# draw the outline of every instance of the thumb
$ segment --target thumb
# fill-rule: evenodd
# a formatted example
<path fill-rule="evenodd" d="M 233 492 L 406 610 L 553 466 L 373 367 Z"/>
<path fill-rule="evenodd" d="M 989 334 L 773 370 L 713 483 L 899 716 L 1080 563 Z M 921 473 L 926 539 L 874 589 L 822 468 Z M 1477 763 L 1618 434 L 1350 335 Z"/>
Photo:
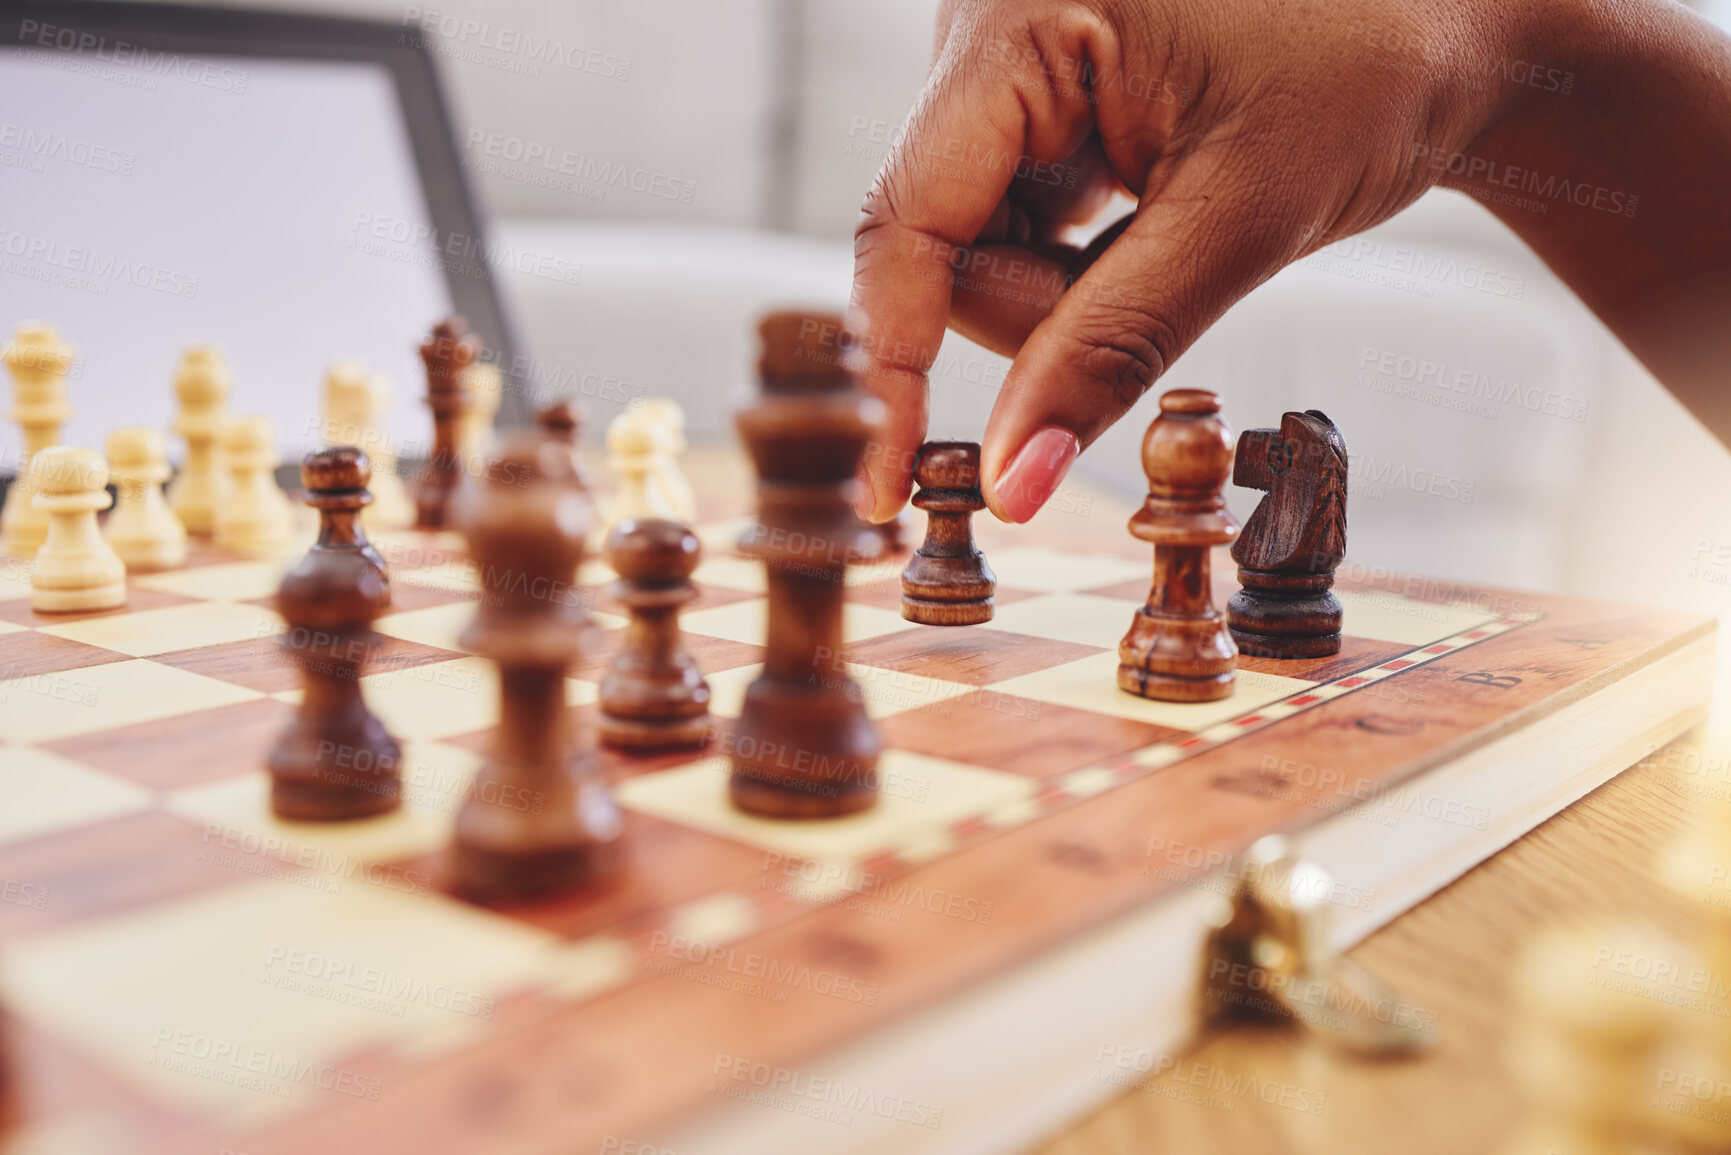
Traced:
<path fill-rule="evenodd" d="M 983 438 L 981 468 L 987 505 L 1004 521 L 1026 522 L 1046 503 L 1079 453 L 1132 406 L 1164 374 L 1174 360 L 1231 305 L 1301 252 L 1300 229 L 1272 201 L 1274 189 L 1193 155 L 1153 201 L 1146 202 L 1027 338 L 1006 377 Z"/>

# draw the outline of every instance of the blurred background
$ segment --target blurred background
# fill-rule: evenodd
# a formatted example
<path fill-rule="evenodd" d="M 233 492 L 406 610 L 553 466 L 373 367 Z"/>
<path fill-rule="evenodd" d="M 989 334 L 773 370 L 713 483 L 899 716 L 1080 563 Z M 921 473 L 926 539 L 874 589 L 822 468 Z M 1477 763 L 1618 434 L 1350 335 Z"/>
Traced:
<path fill-rule="evenodd" d="M 423 38 L 447 87 L 460 156 L 503 253 L 497 271 L 525 353 L 553 379 L 574 383 L 591 412 L 590 446 L 622 403 L 647 394 L 683 402 L 693 440 L 730 438 L 731 395 L 749 378 L 751 322 L 769 305 L 845 303 L 857 206 L 923 81 L 938 0 L 429 0 L 423 7 L 386 0 L 288 0 L 280 6 L 383 20 Z M 1353 452 L 1348 563 L 1480 582 L 1720 609 L 1731 573 L 1731 467 L 1725 449 L 1695 424 L 1513 236 L 1470 199 L 1437 191 L 1393 222 L 1290 267 L 1241 303 L 1178 363 L 1161 387 L 1197 386 L 1222 392 L 1234 428 L 1276 424 L 1286 408 L 1321 408 L 1339 423 Z M 298 154 L 278 207 L 245 195 L 199 209 L 220 244 L 244 245 L 249 232 L 272 230 L 331 181 L 364 182 L 369 212 L 413 214 L 361 159 L 320 154 L 315 141 Z M 952 336 L 933 375 L 933 436 L 979 438 L 1007 363 Z M 1156 409 L 1153 395 L 1080 459 L 1079 474 L 1131 495 L 1142 488 L 1135 446 Z M 79 394 L 144 394 L 164 406 L 172 362 L 154 353 L 150 364 L 91 366 Z M 387 366 L 398 376 L 396 429 L 420 430 L 425 420 L 409 344 L 393 330 Z M 288 341 L 319 298 L 303 294 L 272 309 L 266 329 Z M 425 312 L 414 283 L 369 288 L 382 314 Z M 237 365 L 237 409 L 285 404 L 259 395 L 271 374 Z M 214 156 L 230 146 L 220 126 L 200 125 L 196 145 Z M 314 405 L 317 377 L 297 363 L 306 391 L 303 409 Z M 17 310 L 31 297 L 12 280 L 3 300 Z M 369 116 L 365 92 L 334 111 Z M 1042 518 L 1087 516 L 1059 501 Z M 188 129 L 167 118 L 148 130 L 172 136 Z M 78 345 L 77 316 L 52 316 Z M 1239 491 L 1230 500 L 1245 515 L 1258 495 Z M 173 333 L 173 345 L 225 335 Z M 202 308 L 220 310 L 220 293 L 205 292 Z M 290 452 L 301 428 L 281 430 Z M 345 307 L 362 326 L 375 314 Z M 1731 19 L 1731 0 L 1708 13 Z M 310 352 L 328 361 L 347 349 Z"/>

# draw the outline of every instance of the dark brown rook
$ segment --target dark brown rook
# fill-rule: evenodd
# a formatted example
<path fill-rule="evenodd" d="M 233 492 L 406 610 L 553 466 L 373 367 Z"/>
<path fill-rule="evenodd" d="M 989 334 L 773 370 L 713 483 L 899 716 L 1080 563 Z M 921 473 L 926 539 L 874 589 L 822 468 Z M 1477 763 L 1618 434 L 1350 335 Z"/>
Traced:
<path fill-rule="evenodd" d="M 303 696 L 296 714 L 268 756 L 273 814 L 289 820 L 334 821 L 368 817 L 395 809 L 400 803 L 400 746 L 365 704 L 360 683 L 365 659 L 379 642 L 369 626 L 388 605 L 389 591 L 381 570 L 358 549 L 313 549 L 284 577 L 278 593 L 278 608 L 287 626 L 282 642 L 284 653 L 302 670 Z"/>
<path fill-rule="evenodd" d="M 427 402 L 434 421 L 434 443 L 430 457 L 423 464 L 414 487 L 417 529 L 441 529 L 447 524 L 447 505 L 463 474 L 457 442 L 459 418 L 471 405 L 462 378 L 464 369 L 474 362 L 481 350 L 478 338 L 467 332 L 463 318 L 454 315 L 438 323 L 420 349 L 427 376 Z"/>
<path fill-rule="evenodd" d="M 376 566 L 389 594 L 388 570 L 383 558 L 367 538 L 360 521 L 361 510 L 373 500 L 367 488 L 371 478 L 371 463 L 364 451 L 354 446 L 334 446 L 310 452 L 303 459 L 301 469 L 304 503 L 319 513 L 319 530 L 313 551 L 353 551 Z"/>
<path fill-rule="evenodd" d="M 1232 549 L 1242 589 L 1227 601 L 1230 630 L 1241 652 L 1280 660 L 1335 655 L 1341 648 L 1342 605 L 1331 591 L 1335 572 L 1345 553 L 1348 456 L 1342 435 L 1332 421 L 1319 410 L 1284 413 L 1280 429 L 1247 429 L 1240 437 L 1233 479 L 1235 485 L 1266 491 Z"/>
<path fill-rule="evenodd" d="M 778 312 L 761 321 L 760 397 L 736 415 L 736 423 L 758 473 L 758 521 L 741 537 L 741 551 L 764 560 L 767 573 L 767 632 L 764 671 L 750 686 L 731 740 L 730 798 L 741 811 L 779 818 L 828 818 L 865 810 L 876 802 L 879 739 L 865 712 L 860 687 L 846 674 L 841 646 L 845 566 L 878 559 L 883 538 L 852 513 L 856 473 L 872 431 L 883 417 L 882 404 L 864 394 L 848 367 L 840 317 Z"/>
<path fill-rule="evenodd" d="M 1160 399 L 1161 413 L 1151 424 L 1140 449 L 1150 488 L 1143 507 L 1129 522 L 1130 533 L 1154 546 L 1154 572 L 1150 594 L 1119 646 L 1118 684 L 1122 690 L 1148 698 L 1181 702 L 1209 701 L 1229 696 L 1234 688 L 1237 652 L 1224 620 L 1212 604 L 1210 549 L 1233 540 L 1239 527 L 1225 507 L 1222 494 L 1232 467 L 1233 446 L 1215 394 L 1204 390 L 1180 389 L 1167 392 Z"/>
<path fill-rule="evenodd" d="M 681 646 L 678 619 L 680 609 L 698 596 L 690 577 L 700 561 L 699 539 L 681 523 L 664 519 L 624 520 L 614 527 L 606 540 L 607 562 L 620 576 L 609 592 L 629 610 L 630 620 L 622 643 L 600 686 L 600 738 L 607 745 L 641 751 L 702 746 L 708 737 L 710 689 L 694 662 Z"/>
<path fill-rule="evenodd" d="M 920 487 L 911 504 L 927 513 L 927 535 L 902 573 L 901 615 L 908 620 L 933 626 L 957 626 L 984 623 L 994 616 L 995 575 L 972 540 L 971 516 L 986 507 L 980 488 L 980 445 L 969 442 L 931 442 L 921 447 L 915 460 L 914 479 Z"/>
<path fill-rule="evenodd" d="M 459 490 L 452 509 L 453 521 L 467 537 L 483 585 L 477 615 L 461 636 L 462 645 L 499 666 L 501 717 L 470 794 L 456 816 L 453 856 L 456 889 L 480 901 L 509 901 L 559 893 L 600 878 L 616 865 L 621 816 L 600 776 L 592 750 L 567 707 L 565 681 L 589 624 L 569 584 L 579 565 L 592 510 L 587 496 L 575 483 L 570 455 L 539 433 L 525 432 L 508 437 L 479 483 Z"/>

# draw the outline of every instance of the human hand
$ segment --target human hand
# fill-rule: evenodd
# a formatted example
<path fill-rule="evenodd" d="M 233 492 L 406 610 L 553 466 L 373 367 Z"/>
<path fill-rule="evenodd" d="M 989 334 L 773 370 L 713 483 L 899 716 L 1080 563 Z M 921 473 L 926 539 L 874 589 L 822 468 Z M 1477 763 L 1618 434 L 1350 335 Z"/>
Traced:
<path fill-rule="evenodd" d="M 935 57 L 925 88 L 865 204 L 855 240 L 854 318 L 870 388 L 888 402 L 890 417 L 868 454 L 860 512 L 875 521 L 890 518 L 909 497 L 912 456 L 927 434 L 927 376 L 947 326 L 1013 360 L 981 444 L 983 495 L 996 516 L 1016 523 L 1034 516 L 1082 449 L 1125 412 L 1228 307 L 1290 261 L 1392 216 L 1443 175 L 1424 157 L 1464 150 L 1513 96 L 1485 80 L 1484 64 L 1519 41 L 1521 5 L 1496 0 L 1289 2 L 1278 0 L 947 0 L 939 16 Z M 1138 197 L 1137 209 L 1082 248 L 1065 243 L 1064 230 L 1092 219 L 1121 191 Z"/>

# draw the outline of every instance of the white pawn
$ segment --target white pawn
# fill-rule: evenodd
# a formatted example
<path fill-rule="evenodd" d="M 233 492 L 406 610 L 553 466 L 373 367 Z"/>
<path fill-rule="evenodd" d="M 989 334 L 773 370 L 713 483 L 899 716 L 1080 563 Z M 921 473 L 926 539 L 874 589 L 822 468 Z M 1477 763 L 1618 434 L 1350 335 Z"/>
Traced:
<path fill-rule="evenodd" d="M 101 455 L 90 449 L 57 446 L 43 449 L 33 455 L 30 472 L 35 506 L 48 517 L 46 540 L 36 555 L 32 574 L 31 605 L 36 612 L 51 613 L 98 610 L 123 606 L 126 600 L 124 563 L 99 533 L 97 513 L 111 504 L 106 489 L 109 471 Z"/>
<path fill-rule="evenodd" d="M 685 415 L 681 406 L 670 398 L 647 398 L 640 409 L 640 419 L 648 424 L 658 459 L 650 477 L 650 484 L 660 489 L 664 504 L 678 512 L 675 519 L 690 525 L 695 524 L 696 502 L 693 489 L 679 467 L 678 458 L 686 450 Z"/>
<path fill-rule="evenodd" d="M 685 521 L 680 511 L 669 502 L 667 491 L 656 476 L 660 468 L 660 454 L 653 428 L 636 412 L 626 412 L 615 418 L 609 425 L 606 438 L 610 470 L 615 480 L 615 489 L 607 505 L 606 525 L 608 529 L 627 519 L 667 519 Z"/>
<path fill-rule="evenodd" d="M 251 556 L 267 557 L 281 554 L 290 547 L 292 539 L 292 506 L 275 481 L 274 470 L 280 459 L 276 448 L 274 427 L 267 417 L 246 415 L 233 421 L 223 432 L 221 446 L 230 476 L 230 490 L 216 515 L 216 544 L 226 549 Z"/>
<path fill-rule="evenodd" d="M 216 512 L 223 502 L 227 479 L 221 462 L 220 437 L 228 420 L 226 405 L 231 387 L 231 375 L 220 351 L 213 346 L 195 346 L 184 350 L 173 381 L 180 407 L 172 429 L 186 440 L 186 454 L 167 494 L 169 504 L 189 534 L 208 537 L 214 533 Z"/>
<path fill-rule="evenodd" d="M 54 326 L 37 320 L 20 323 L 14 338 L 5 348 L 3 358 L 13 378 L 14 407 L 9 416 L 22 427 L 23 451 L 8 499 L 0 513 L 0 540 L 5 552 L 16 558 L 30 559 L 45 541 L 48 521 L 31 500 L 30 462 L 34 454 L 59 443 L 62 425 L 73 414 L 66 400 L 66 381 L 76 351 L 62 340 Z"/>
<path fill-rule="evenodd" d="M 416 513 L 403 485 L 389 436 L 380 428 L 379 415 L 389 407 L 390 382 L 381 375 L 369 373 L 363 366 L 350 360 L 332 364 L 325 379 L 325 426 L 321 440 L 328 445 L 354 445 L 366 452 L 372 464 L 372 477 L 369 486 L 373 501 L 362 510 L 362 519 L 367 528 L 378 530 L 411 526 Z"/>
<path fill-rule="evenodd" d="M 104 536 L 131 573 L 177 568 L 185 563 L 187 554 L 187 533 L 166 502 L 160 486 L 170 475 L 163 438 L 153 427 L 130 427 L 112 430 L 105 445 L 111 473 L 118 491 L 118 498 L 106 524 Z"/>

